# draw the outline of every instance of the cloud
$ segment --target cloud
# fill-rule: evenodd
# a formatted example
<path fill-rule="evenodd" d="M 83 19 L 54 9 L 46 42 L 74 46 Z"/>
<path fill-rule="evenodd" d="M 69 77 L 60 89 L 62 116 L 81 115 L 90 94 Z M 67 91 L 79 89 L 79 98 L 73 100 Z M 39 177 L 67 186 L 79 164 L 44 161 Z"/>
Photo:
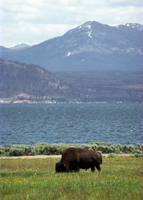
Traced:
<path fill-rule="evenodd" d="M 61 36 L 70 29 L 75 27 L 77 25 L 73 26 L 62 24 L 36 24 L 26 23 L 20 22 L 20 23 L 8 26 L 7 25 L 3 26 L 3 43 L 5 44 L 4 46 L 8 47 L 12 47 L 16 45 L 16 44 L 25 43 L 29 45 L 32 45 L 40 43 L 46 40 L 54 37 Z M 15 38 L 17 42 L 15 44 Z"/>
<path fill-rule="evenodd" d="M 0 23 L 1 27 L 0 36 L 0 45 L 8 47 L 16 45 L 23 42 L 31 45 L 58 36 L 63 35 L 66 31 L 87 21 L 97 21 L 101 23 L 115 25 L 120 24 L 124 24 L 130 22 L 135 23 L 139 23 L 143 24 L 143 20 L 142 16 L 143 10 L 143 1 L 141 0 L 133 1 L 135 0 L 87 0 L 47 0 L 8 0 L 1 0 L 0 11 L 1 22 Z"/>

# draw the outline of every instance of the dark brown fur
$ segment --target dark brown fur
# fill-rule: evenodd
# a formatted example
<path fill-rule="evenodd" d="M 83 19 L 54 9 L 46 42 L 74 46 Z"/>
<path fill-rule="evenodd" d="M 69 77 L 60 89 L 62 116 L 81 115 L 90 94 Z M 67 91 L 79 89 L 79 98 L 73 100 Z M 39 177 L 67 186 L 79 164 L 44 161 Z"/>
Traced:
<path fill-rule="evenodd" d="M 57 163 L 56 164 L 55 169 L 56 167 L 56 172 L 68 172 L 72 170 L 76 171 L 75 172 L 79 171 L 80 168 L 84 169 L 88 170 L 87 169 L 91 168 L 91 171 L 95 172 L 95 166 L 99 172 L 100 170 L 101 172 L 100 164 L 102 164 L 102 157 L 100 153 L 96 151 L 84 149 L 78 148 L 68 148 L 63 151 L 61 161 Z"/>

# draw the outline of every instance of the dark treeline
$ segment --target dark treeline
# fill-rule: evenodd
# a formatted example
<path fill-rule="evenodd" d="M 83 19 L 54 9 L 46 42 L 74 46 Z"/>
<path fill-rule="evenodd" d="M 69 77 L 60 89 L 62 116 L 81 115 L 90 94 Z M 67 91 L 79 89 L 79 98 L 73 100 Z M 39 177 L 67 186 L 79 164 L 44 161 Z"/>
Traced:
<path fill-rule="evenodd" d="M 59 78 L 77 86 L 78 88 L 81 99 L 85 102 L 91 101 L 91 102 L 95 101 L 100 102 L 143 102 L 143 73 L 141 72 L 125 71 L 91 71 L 87 72 L 59 72 L 55 73 Z"/>

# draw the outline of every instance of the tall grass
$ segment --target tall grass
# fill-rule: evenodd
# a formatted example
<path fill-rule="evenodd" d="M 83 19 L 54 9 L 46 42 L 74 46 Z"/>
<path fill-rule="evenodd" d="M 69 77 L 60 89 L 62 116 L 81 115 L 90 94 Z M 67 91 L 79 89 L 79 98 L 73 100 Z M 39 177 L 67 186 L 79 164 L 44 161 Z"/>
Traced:
<path fill-rule="evenodd" d="M 74 200 L 78 199 L 87 200 L 100 199 L 121 200 L 141 200 L 143 196 L 143 160 L 142 158 L 120 157 L 118 158 L 103 158 L 103 163 L 101 167 L 102 169 L 100 173 L 96 170 L 94 173 L 89 170 L 82 170 L 78 173 L 55 173 L 55 163 L 59 161 L 59 158 L 34 159 L 0 159 L 0 199 L 7 200 L 23 200 L 27 199 L 34 200 L 55 200 L 53 199 L 61 200 Z"/>

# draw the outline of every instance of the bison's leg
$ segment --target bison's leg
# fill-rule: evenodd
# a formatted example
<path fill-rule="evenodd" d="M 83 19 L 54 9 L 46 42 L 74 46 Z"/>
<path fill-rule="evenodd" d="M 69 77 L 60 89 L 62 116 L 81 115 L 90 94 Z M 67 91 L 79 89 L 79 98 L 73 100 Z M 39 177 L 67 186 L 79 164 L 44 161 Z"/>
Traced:
<path fill-rule="evenodd" d="M 75 172 L 79 172 L 80 170 L 78 165 L 77 168 L 74 169 Z"/>
<path fill-rule="evenodd" d="M 99 172 L 101 171 L 100 165 L 98 164 L 96 164 L 96 167 Z"/>
<path fill-rule="evenodd" d="M 93 167 L 95 166 L 91 167 L 91 171 L 94 172 L 95 171 L 95 167 Z"/>

